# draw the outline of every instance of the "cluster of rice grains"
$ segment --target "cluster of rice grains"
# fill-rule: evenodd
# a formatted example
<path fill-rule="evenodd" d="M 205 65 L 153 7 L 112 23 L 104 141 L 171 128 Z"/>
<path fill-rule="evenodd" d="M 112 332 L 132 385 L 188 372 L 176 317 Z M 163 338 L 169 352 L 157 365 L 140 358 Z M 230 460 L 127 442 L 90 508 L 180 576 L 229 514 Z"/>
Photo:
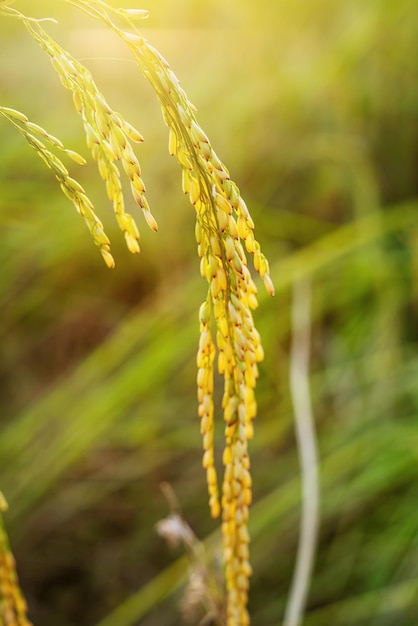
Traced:
<path fill-rule="evenodd" d="M 124 235 L 128 249 L 133 253 L 139 253 L 139 230 L 132 215 L 125 211 L 120 171 L 116 163 L 120 162 L 129 180 L 133 197 L 142 210 L 147 223 L 154 232 L 158 230 L 157 222 L 151 213 L 145 194 L 145 186 L 141 176 L 141 168 L 130 142 L 143 142 L 143 136 L 118 113 L 112 110 L 97 87 L 89 70 L 58 45 L 42 28 L 39 24 L 23 18 L 26 27 L 42 48 L 50 57 L 53 67 L 57 72 L 64 87 L 72 92 L 75 108 L 82 118 L 88 147 L 97 164 L 100 175 L 105 184 L 108 197 L 112 203 L 118 224 Z M 110 251 L 110 242 L 103 229 L 103 225 L 94 212 L 93 206 L 79 183 L 69 178 L 67 172 L 59 178 L 62 190 L 73 202 L 85 221 L 108 267 L 113 268 L 115 263 Z"/>
<path fill-rule="evenodd" d="M 222 528 L 224 539 L 224 558 L 228 597 L 228 626 L 249 624 L 249 619 L 246 608 L 249 579 L 251 568 L 249 561 L 249 536 L 247 528 L 249 506 L 251 502 L 251 477 L 247 442 L 253 437 L 253 423 L 257 410 L 254 393 L 258 372 L 257 364 L 264 357 L 259 335 L 255 327 L 251 311 L 257 306 L 256 289 L 247 267 L 245 251 L 254 253 L 254 259 L 269 291 L 273 295 L 273 287 L 269 278 L 267 262 L 254 238 L 252 220 L 235 184 L 230 180 L 227 171 L 217 158 L 202 132 L 192 119 L 189 130 L 196 153 L 191 160 L 192 168 L 183 168 L 183 186 L 196 210 L 196 234 L 201 274 L 209 283 L 208 297 L 200 309 L 200 339 L 197 360 L 198 372 L 197 376 L 199 411 L 204 451 L 203 464 L 206 469 L 211 513 L 215 518 L 222 509 Z M 222 404 L 225 424 L 225 447 L 223 455 L 224 473 L 220 504 L 214 462 L 213 439 L 214 434 L 213 413 L 214 360 L 217 356 L 217 370 L 224 380 Z M 184 149 L 179 140 L 177 151 Z M 184 154 L 178 160 L 185 161 Z"/>
<path fill-rule="evenodd" d="M 257 364 L 264 357 L 259 334 L 254 326 L 252 311 L 257 306 L 256 289 L 247 266 L 246 252 L 253 255 L 255 268 L 263 279 L 268 292 L 273 296 L 274 290 L 269 274 L 268 264 L 253 233 L 254 225 L 246 205 L 225 167 L 214 152 L 206 135 L 196 122 L 195 111 L 164 58 L 138 35 L 125 34 L 125 38 L 145 76 L 150 80 L 161 102 L 164 119 L 169 129 L 169 150 L 182 167 L 183 189 L 196 209 L 196 234 L 201 274 L 209 283 L 207 300 L 200 307 L 200 339 L 197 360 L 198 372 L 197 377 L 199 412 L 204 451 L 203 464 L 206 469 L 211 513 L 216 518 L 222 511 L 222 528 L 224 540 L 224 560 L 228 597 L 227 626 L 246 626 L 250 621 L 246 607 L 251 569 L 249 561 L 249 535 L 247 526 L 251 496 L 251 480 L 248 441 L 253 437 L 253 423 L 257 410 L 254 391 L 258 374 Z M 224 475 L 220 500 L 214 457 L 214 364 L 216 356 L 218 371 L 224 379 L 224 391 L 222 405 L 225 423 L 225 447 L 223 455 Z"/>
<path fill-rule="evenodd" d="M 9 547 L 8 537 L 4 528 L 1 512 L 6 510 L 7 505 L 1 492 L 0 493 L 0 622 L 1 626 L 32 626 L 31 622 L 27 619 L 27 607 L 26 602 L 21 592 L 17 576 L 14 558 Z"/>

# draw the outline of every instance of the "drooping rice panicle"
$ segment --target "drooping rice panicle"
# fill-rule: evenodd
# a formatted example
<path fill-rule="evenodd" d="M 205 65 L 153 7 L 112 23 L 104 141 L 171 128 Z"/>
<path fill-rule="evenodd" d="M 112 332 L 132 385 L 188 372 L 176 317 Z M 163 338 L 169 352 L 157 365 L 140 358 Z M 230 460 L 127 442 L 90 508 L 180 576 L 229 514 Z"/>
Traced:
<path fill-rule="evenodd" d="M 139 231 L 133 216 L 126 211 L 119 169 L 117 165 L 118 160 L 129 180 L 133 197 L 143 212 L 146 222 L 154 232 L 158 229 L 157 223 L 150 210 L 145 194 L 145 186 L 141 176 L 141 168 L 130 142 L 143 142 L 143 136 L 117 112 L 111 109 L 103 95 L 99 90 L 89 70 L 72 56 L 48 35 L 38 22 L 20 16 L 26 27 L 49 57 L 64 87 L 72 92 L 75 109 L 82 118 L 88 147 L 97 164 L 100 175 L 106 186 L 107 194 L 112 203 L 118 224 L 124 235 L 128 249 L 133 253 L 139 253 Z"/>
<path fill-rule="evenodd" d="M 214 151 L 207 136 L 197 123 L 195 111 L 165 59 L 137 33 L 122 32 L 122 36 L 131 50 L 141 70 L 153 86 L 161 103 L 164 119 L 169 129 L 169 150 L 177 159 L 183 170 L 183 187 L 196 211 L 196 235 L 202 275 L 209 283 L 208 298 L 201 309 L 200 322 L 201 335 L 198 353 L 198 397 L 204 453 L 203 463 L 206 469 L 211 513 L 215 516 L 222 509 L 222 529 L 224 540 L 224 559 L 228 601 L 227 626 L 244 626 L 250 623 L 247 605 L 250 574 L 248 518 L 252 495 L 248 441 L 253 437 L 253 423 L 257 410 L 254 390 L 258 374 L 257 364 L 264 357 L 260 337 L 254 325 L 252 311 L 257 306 L 256 289 L 247 266 L 246 252 L 254 255 L 254 265 L 264 282 L 267 290 L 272 296 L 274 291 L 270 277 L 268 263 L 254 236 L 254 225 L 247 207 L 229 173 Z M 222 402 L 225 424 L 224 472 L 221 503 L 219 507 L 213 445 L 213 366 L 216 351 L 218 370 L 224 380 L 224 393 Z M 214 320 L 216 331 L 216 348 L 212 336 L 211 325 Z"/>
<path fill-rule="evenodd" d="M 259 335 L 254 325 L 252 311 L 257 306 L 256 289 L 247 266 L 245 250 L 254 255 L 254 264 L 263 279 L 269 293 L 274 294 L 268 271 L 268 264 L 253 233 L 254 224 L 236 185 L 212 148 L 208 138 L 197 123 L 195 111 L 168 65 L 159 53 L 142 40 L 137 41 L 128 36 L 127 41 L 144 73 L 153 84 L 162 105 L 164 118 L 169 128 L 169 151 L 175 155 L 183 170 L 183 187 L 196 211 L 196 235 L 202 275 L 208 282 L 209 288 L 204 317 L 200 319 L 201 335 L 198 356 L 198 388 L 199 414 L 204 423 L 201 428 L 203 436 L 204 456 L 212 515 L 216 515 L 219 509 L 216 498 L 213 444 L 212 406 L 213 398 L 213 371 L 211 364 L 217 351 L 218 371 L 224 379 L 224 393 L 222 402 L 225 424 L 224 474 L 221 501 L 225 572 L 228 595 L 228 626 L 243 626 L 249 624 L 247 604 L 250 574 L 248 519 L 251 500 L 251 480 L 248 441 L 253 437 L 253 421 L 257 411 L 254 391 L 258 373 L 257 363 L 264 357 Z M 210 336 L 211 319 L 206 320 L 208 313 L 213 318 L 216 330 L 216 350 Z"/>

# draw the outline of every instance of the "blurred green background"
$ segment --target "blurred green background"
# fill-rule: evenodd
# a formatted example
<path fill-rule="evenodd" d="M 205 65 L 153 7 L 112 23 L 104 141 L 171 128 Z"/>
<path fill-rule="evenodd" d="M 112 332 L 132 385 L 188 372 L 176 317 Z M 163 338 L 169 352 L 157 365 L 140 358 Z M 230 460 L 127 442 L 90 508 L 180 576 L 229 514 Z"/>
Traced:
<path fill-rule="evenodd" d="M 270 260 L 277 297 L 269 299 L 259 281 L 260 305 L 254 316 L 266 350 L 258 387 L 259 413 L 251 449 L 255 500 L 251 520 L 253 574 L 249 608 L 255 625 L 274 626 L 282 619 L 295 559 L 300 511 L 300 478 L 289 389 L 290 307 L 294 280 L 308 278 L 313 291 L 311 387 L 321 461 L 321 522 L 319 543 L 305 621 L 306 626 L 415 626 L 418 613 L 418 332 L 417 327 L 418 213 L 418 12 L 415 0 L 275 0 L 212 0 L 144 0 L 140 7 L 150 9 L 150 19 L 139 24 L 141 31 L 167 58 L 198 111 L 198 120 L 239 186 L 256 222 L 256 234 Z M 207 289 L 199 276 L 194 235 L 194 211 L 181 191 L 180 170 L 167 151 L 167 134 L 156 98 L 117 38 L 64 2 L 17 0 L 13 6 L 29 15 L 57 17 L 59 24 L 45 24 L 49 33 L 90 68 L 112 107 L 119 111 L 146 136 L 137 151 L 159 233 L 151 233 L 139 215 L 142 255 L 133 258 L 127 251 L 94 166 L 71 166 L 71 172 L 86 188 L 111 237 L 117 268 L 107 270 L 83 223 L 36 155 L 4 121 L 0 125 L 0 308 L 1 312 L 0 395 L 1 400 L 0 485 L 10 505 L 6 521 L 32 620 L 40 626 L 82 626 L 173 625 L 181 622 L 177 607 L 182 591 L 178 584 L 185 569 L 156 533 L 154 526 L 169 510 L 158 485 L 167 480 L 175 491 L 186 518 L 199 538 L 210 536 L 219 524 L 209 518 L 196 406 L 195 363 L 198 335 L 197 311 Z M 0 19 L 1 105 L 17 108 L 87 157 L 81 124 L 48 61 L 17 20 Z M 138 9 L 139 1 L 123 1 L 124 6 Z M 216 439 L 222 448 L 221 417 Z"/>

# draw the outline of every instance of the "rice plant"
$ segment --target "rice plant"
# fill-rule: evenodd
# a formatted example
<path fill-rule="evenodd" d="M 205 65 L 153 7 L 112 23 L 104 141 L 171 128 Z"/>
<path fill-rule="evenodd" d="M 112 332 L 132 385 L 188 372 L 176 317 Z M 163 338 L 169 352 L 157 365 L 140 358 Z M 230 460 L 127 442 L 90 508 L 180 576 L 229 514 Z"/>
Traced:
<path fill-rule="evenodd" d="M 230 543 L 209 513 L 226 504 L 223 461 L 226 423 L 216 419 L 225 393 L 225 380 L 217 371 L 229 349 L 220 347 L 216 315 L 232 281 L 230 261 L 215 253 L 213 212 L 244 236 L 247 226 L 235 209 L 237 186 L 211 177 L 226 175 L 238 182 L 256 226 L 245 239 L 232 239 L 236 251 L 257 262 L 256 236 L 268 258 L 276 295 L 271 299 L 256 271 L 252 276 L 259 308 L 248 307 L 264 348 L 264 360 L 256 360 L 258 414 L 251 443 L 250 563 L 252 571 L 247 608 L 253 625 L 291 624 L 297 600 L 301 623 L 307 626 L 415 626 L 418 607 L 416 484 L 417 411 L 416 164 L 418 93 L 416 70 L 418 16 L 412 0 L 277 2 L 169 0 L 126 2 L 128 14 L 104 4 L 17 0 L 0 4 L 0 73 L 2 80 L 0 131 L 1 330 L 0 381 L 0 487 L 10 507 L 3 514 L 30 613 L 21 600 L 14 566 L 2 574 L 8 607 L 19 606 L 21 617 L 46 626 L 136 626 L 225 623 L 227 599 L 224 555 L 229 558 Z M 315 541 L 315 561 L 304 562 L 300 535 L 303 493 L 294 414 L 306 403 L 308 389 L 316 431 L 320 493 L 317 525 L 309 526 Z M 213 358 L 201 347 L 196 407 L 196 348 L 202 331 L 219 353 Z M 292 583 L 296 561 L 304 564 L 305 588 Z M 63 90 L 58 59 L 72 70 Z M 109 271 L 91 241 L 96 231 L 98 248 L 115 268 Z M 222 287 L 225 271 L 228 289 L 210 292 L 213 276 Z M 141 227 L 142 217 L 158 221 L 159 230 Z M 213 406 L 205 397 L 213 370 Z M 225 230 L 218 243 L 233 254 Z M 236 343 L 245 324 L 230 326 Z M 122 131 L 129 149 L 116 153 Z M 201 254 L 202 277 L 196 269 L 196 244 Z M 73 193 L 70 202 L 60 184 L 67 181 Z M 9 544 L 4 543 L 5 563 L 12 565 Z M 177 118 L 190 109 L 185 130 Z M 310 505 L 315 512 L 315 493 L 309 487 Z M 174 80 L 161 51 L 181 81 Z M 209 447 L 213 409 L 213 454 Z M 25 21 L 10 13 L 13 8 L 25 15 Z M 195 185 L 201 173 L 208 184 Z M 95 92 L 86 97 L 85 83 Z"/>
<path fill-rule="evenodd" d="M 194 108 L 165 59 L 141 36 L 132 19 L 145 16 L 147 11 L 115 9 L 100 0 L 70 0 L 71 4 L 104 23 L 127 44 L 142 73 L 150 82 L 161 104 L 164 119 L 169 129 L 169 150 L 182 167 L 182 185 L 196 211 L 196 236 L 201 274 L 208 282 L 208 295 L 199 312 L 200 336 L 197 360 L 198 411 L 203 442 L 203 466 L 206 470 L 211 515 L 216 518 L 222 513 L 222 530 L 224 538 L 224 559 L 227 594 L 226 619 L 228 626 L 249 624 L 247 605 L 250 575 L 248 518 L 251 501 L 251 478 L 248 442 L 253 436 L 253 421 L 257 412 L 254 390 L 258 374 L 257 363 L 264 359 L 260 336 L 254 325 L 251 310 L 257 308 L 256 289 L 247 266 L 246 251 L 254 256 L 254 265 L 270 294 L 274 294 L 268 263 L 253 235 L 254 223 L 237 186 L 213 149 L 207 136 L 197 122 Z M 90 72 L 47 34 L 40 21 L 27 17 L 7 4 L 1 7 L 4 16 L 18 19 L 49 57 L 64 87 L 72 92 L 75 108 L 82 118 L 88 147 L 97 165 L 130 252 L 139 253 L 139 231 L 132 215 L 126 213 L 119 169 L 115 163 L 119 160 L 129 179 L 132 193 L 152 230 L 157 231 L 157 224 L 149 208 L 140 166 L 129 140 L 141 142 L 144 138 L 120 115 L 113 111 L 97 87 Z M 64 148 L 62 143 L 19 111 L 3 107 L 0 114 L 19 131 L 55 175 L 63 191 L 84 219 L 108 267 L 115 267 L 109 240 L 82 186 L 70 176 L 67 169 L 36 135 L 41 137 L 54 147 L 62 150 L 81 165 L 85 160 L 75 152 Z M 224 379 L 223 409 L 225 424 L 224 474 L 221 499 L 214 457 L 214 362 L 217 351 L 218 371 Z"/>

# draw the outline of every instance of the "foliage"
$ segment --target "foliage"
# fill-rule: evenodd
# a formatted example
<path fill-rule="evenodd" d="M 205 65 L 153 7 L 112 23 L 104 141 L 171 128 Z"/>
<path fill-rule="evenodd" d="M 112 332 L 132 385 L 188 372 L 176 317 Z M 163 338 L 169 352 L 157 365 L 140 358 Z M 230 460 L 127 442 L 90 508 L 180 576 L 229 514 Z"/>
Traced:
<path fill-rule="evenodd" d="M 257 433 L 251 446 L 254 502 L 250 524 L 253 570 L 250 609 L 255 624 L 274 624 L 283 611 L 294 561 L 299 511 L 299 483 L 288 386 L 291 287 L 295 281 L 308 276 L 313 288 L 311 386 L 321 454 L 321 532 L 305 624 L 415 624 L 416 611 L 416 331 L 416 163 L 418 93 L 415 72 L 417 18 L 411 1 L 343 2 L 213 3 L 209 7 L 190 1 L 153 3 L 146 36 L 167 54 L 199 110 L 199 116 L 240 182 L 268 256 L 277 295 L 273 302 L 260 291 L 256 322 L 267 349 L 258 384 L 259 418 Z M 101 46 L 100 32 L 87 19 L 70 38 L 64 24 L 75 18 L 70 8 L 56 8 L 57 3 L 37 2 L 37 15 L 55 14 L 60 23 L 43 26 L 92 71 L 102 93 L 112 94 L 112 106 L 148 130 L 141 150 L 147 194 L 161 227 L 157 240 L 141 232 L 141 259 L 125 257 L 90 164 L 81 168 L 78 179 L 98 207 L 119 264 L 111 275 L 100 267 L 74 215 L 18 137 L 2 122 L 2 211 L 2 423 L 0 483 L 10 506 L 6 519 L 34 623 L 178 624 L 172 609 L 188 567 L 183 559 L 173 564 L 152 525 L 167 514 L 157 486 L 164 479 L 173 485 L 185 516 L 198 536 L 207 536 L 207 554 L 218 554 L 221 540 L 206 515 L 194 397 L 194 347 L 197 336 L 195 311 L 204 298 L 203 287 L 194 277 L 192 220 L 189 207 L 179 198 L 175 167 L 162 156 L 166 139 L 150 94 L 141 84 L 116 41 Z M 64 94 L 56 88 L 45 59 L 9 19 L 0 39 L 4 106 L 17 108 L 83 155 L 82 135 Z M 136 205 L 126 198 L 127 211 L 133 214 Z M 221 443 L 222 433 L 215 430 L 215 442 Z"/>

